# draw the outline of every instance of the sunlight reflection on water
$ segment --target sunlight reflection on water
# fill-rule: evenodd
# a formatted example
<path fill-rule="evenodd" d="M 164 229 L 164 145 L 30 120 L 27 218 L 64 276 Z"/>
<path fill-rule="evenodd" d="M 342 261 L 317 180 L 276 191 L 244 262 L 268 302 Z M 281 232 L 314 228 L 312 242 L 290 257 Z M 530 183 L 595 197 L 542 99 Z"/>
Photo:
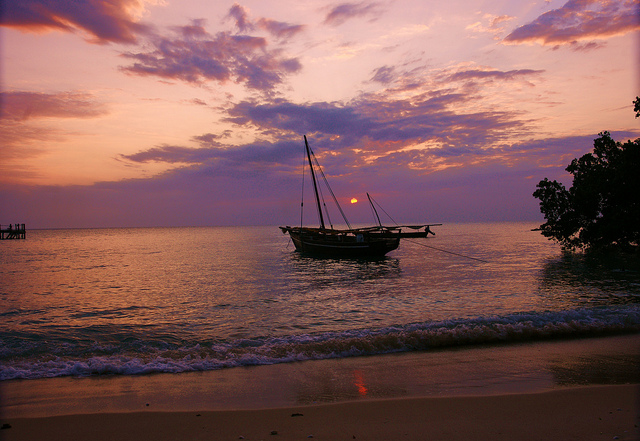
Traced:
<path fill-rule="evenodd" d="M 399 249 L 383 259 L 371 261 L 315 259 L 292 252 L 284 237 L 273 227 L 231 228 L 167 228 L 100 230 L 53 230 L 32 232 L 28 241 L 11 243 L 13 249 L 2 249 L 3 312 L 15 311 L 13 325 L 25 332 L 39 332 L 42 326 L 63 328 L 112 326 L 131 332 L 189 333 L 210 335 L 212 339 L 285 333 L 292 329 L 318 331 L 357 328 L 373 323 L 377 326 L 527 311 L 568 309 L 583 306 L 636 301 L 640 289 L 638 269 L 626 261 L 593 261 L 580 256 L 565 255 L 553 244 L 530 230 L 533 224 L 468 224 L 439 227 L 436 238 L 404 241 Z M 429 246 L 487 260 L 488 264 L 437 251 Z"/>

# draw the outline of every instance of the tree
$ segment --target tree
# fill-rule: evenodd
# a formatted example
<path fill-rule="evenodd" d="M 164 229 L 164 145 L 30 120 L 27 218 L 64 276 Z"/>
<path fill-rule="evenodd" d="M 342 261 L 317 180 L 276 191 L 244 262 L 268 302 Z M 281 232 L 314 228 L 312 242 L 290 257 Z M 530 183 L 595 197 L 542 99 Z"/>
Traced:
<path fill-rule="evenodd" d="M 595 139 L 593 152 L 573 160 L 566 169 L 573 177 L 572 187 L 568 189 L 561 183 L 545 179 L 539 182 L 533 196 L 540 200 L 540 209 L 547 221 L 539 227 L 543 235 L 560 243 L 567 249 L 599 249 L 610 248 L 637 249 L 640 244 L 640 138 L 622 144 L 613 140 L 608 132 L 604 131 Z M 640 112 L 640 98 L 636 98 L 636 112 Z"/>

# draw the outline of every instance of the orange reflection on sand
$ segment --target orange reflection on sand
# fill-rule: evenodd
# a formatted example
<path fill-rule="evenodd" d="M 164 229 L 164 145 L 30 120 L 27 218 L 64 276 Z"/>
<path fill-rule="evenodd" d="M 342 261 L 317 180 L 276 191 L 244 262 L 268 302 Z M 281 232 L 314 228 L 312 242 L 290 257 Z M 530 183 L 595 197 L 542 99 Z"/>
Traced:
<path fill-rule="evenodd" d="M 368 390 L 365 384 L 364 376 L 361 370 L 354 370 L 353 374 L 354 378 L 354 384 L 358 390 L 358 394 L 363 397 L 367 395 L 368 391 Z"/>

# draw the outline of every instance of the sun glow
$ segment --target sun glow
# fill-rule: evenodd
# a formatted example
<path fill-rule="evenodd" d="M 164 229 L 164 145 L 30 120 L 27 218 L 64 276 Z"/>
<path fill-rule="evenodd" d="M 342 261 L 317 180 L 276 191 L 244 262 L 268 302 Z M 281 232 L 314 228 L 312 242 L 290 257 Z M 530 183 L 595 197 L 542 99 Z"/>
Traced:
<path fill-rule="evenodd" d="M 355 197 L 350 200 L 351 204 L 354 204 L 358 202 L 358 201 Z"/>

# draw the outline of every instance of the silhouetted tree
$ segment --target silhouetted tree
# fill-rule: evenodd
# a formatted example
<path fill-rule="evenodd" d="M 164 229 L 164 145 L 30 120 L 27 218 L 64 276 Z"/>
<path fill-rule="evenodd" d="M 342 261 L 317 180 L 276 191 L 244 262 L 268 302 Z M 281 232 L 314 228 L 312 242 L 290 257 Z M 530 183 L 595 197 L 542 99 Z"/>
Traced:
<path fill-rule="evenodd" d="M 636 113 L 636 118 L 640 117 L 640 97 L 636 97 L 635 101 L 634 102 L 634 110 Z"/>
<path fill-rule="evenodd" d="M 573 177 L 572 188 L 566 189 L 561 183 L 545 179 L 539 182 L 533 196 L 540 199 L 540 208 L 547 221 L 539 227 L 543 235 L 560 243 L 567 249 L 637 248 L 640 243 L 640 138 L 622 144 L 613 140 L 608 132 L 604 131 L 594 141 L 594 150 L 578 159 L 574 159 L 566 169 Z M 635 98 L 635 111 L 640 114 L 640 98 Z"/>

